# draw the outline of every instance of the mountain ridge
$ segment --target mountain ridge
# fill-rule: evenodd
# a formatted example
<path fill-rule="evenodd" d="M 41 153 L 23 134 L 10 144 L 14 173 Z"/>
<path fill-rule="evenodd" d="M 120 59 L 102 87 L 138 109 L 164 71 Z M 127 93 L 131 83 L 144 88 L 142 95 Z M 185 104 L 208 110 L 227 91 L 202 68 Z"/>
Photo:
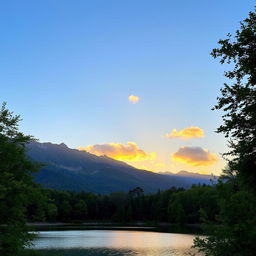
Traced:
<path fill-rule="evenodd" d="M 201 183 L 210 184 L 209 179 L 199 179 L 168 174 L 163 174 L 155 173 L 145 170 L 140 170 L 121 161 L 115 160 L 106 156 L 97 156 L 84 151 L 69 148 L 65 143 L 60 144 L 32 142 L 27 146 L 27 156 L 34 161 L 45 164 L 40 171 L 34 175 L 36 182 L 42 184 L 44 187 L 57 189 L 61 190 L 86 191 L 95 193 L 104 194 L 120 191 L 126 192 L 136 187 L 141 187 L 147 193 L 155 192 L 158 190 L 164 190 L 174 186 L 188 188 L 194 183 Z"/>

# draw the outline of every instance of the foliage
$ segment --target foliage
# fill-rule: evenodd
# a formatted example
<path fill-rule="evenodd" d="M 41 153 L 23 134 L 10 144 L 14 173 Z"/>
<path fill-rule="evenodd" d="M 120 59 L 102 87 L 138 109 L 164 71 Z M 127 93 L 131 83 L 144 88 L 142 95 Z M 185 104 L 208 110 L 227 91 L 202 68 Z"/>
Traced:
<path fill-rule="evenodd" d="M 242 22 L 240 29 L 236 31 L 234 38 L 229 33 L 227 39 L 219 41 L 220 48 L 212 50 L 212 55 L 214 58 L 221 57 L 220 62 L 230 64 L 233 68 L 233 70 L 225 72 L 225 76 L 233 82 L 232 86 L 225 83 L 221 91 L 222 95 L 218 98 L 218 102 L 214 109 L 224 109 L 223 124 L 218 128 L 217 132 L 226 134 L 224 135 L 230 138 L 230 151 L 225 155 L 230 155 L 234 158 L 230 162 L 230 167 L 228 171 L 228 175 L 233 174 L 241 176 L 246 183 L 254 186 L 256 183 L 256 165 L 255 161 L 256 157 L 256 74 L 256 12 L 249 12 L 249 17 Z"/>
<path fill-rule="evenodd" d="M 256 208 L 256 199 L 254 194 L 248 191 L 240 191 L 235 193 L 230 191 L 229 196 L 220 198 L 220 202 L 219 225 L 208 228 L 209 235 L 204 239 L 197 237 L 194 242 L 194 247 L 197 247 L 200 251 L 204 252 L 205 256 L 241 256 L 239 255 L 247 256 L 251 256 L 255 255 L 256 247 L 255 239 L 256 235 L 256 218 L 255 214 Z"/>
<path fill-rule="evenodd" d="M 227 39 L 218 41 L 221 47 L 212 51 L 213 58 L 221 57 L 220 63 L 232 64 L 233 70 L 226 72 L 224 76 L 235 82 L 231 85 L 225 84 L 221 90 L 222 96 L 218 98 L 218 102 L 214 109 L 224 109 L 223 123 L 217 131 L 225 134 L 225 136 L 230 138 L 230 151 L 224 155 L 231 156 L 228 167 L 224 172 L 226 176 L 223 176 L 224 184 L 221 179 L 217 187 L 218 195 L 218 203 L 220 210 L 218 218 L 220 225 L 212 229 L 208 229 L 209 235 L 205 238 L 196 238 L 193 245 L 207 256 L 231 256 L 235 255 L 251 256 L 255 255 L 256 247 L 256 186 L 256 107 L 256 12 L 250 12 L 248 18 L 244 20 L 241 24 L 240 30 L 237 30 L 234 39 L 230 33 Z"/>
<path fill-rule="evenodd" d="M 6 107 L 5 102 L 0 110 L 0 210 L 0 255 L 20 255 L 24 248 L 32 238 L 32 235 L 28 234 L 26 226 L 25 212 L 31 198 L 37 191 L 37 186 L 33 182 L 31 174 L 38 169 L 38 166 L 31 162 L 25 155 L 25 144 L 34 138 L 25 135 L 18 130 L 18 124 L 20 120 L 20 116 L 14 116 Z"/>
<path fill-rule="evenodd" d="M 213 222 L 216 221 L 215 215 L 219 214 L 217 205 L 216 190 L 214 187 L 197 185 L 187 190 L 174 188 L 164 191 L 159 191 L 155 194 L 145 194 L 141 193 L 134 195 L 133 193 L 134 189 L 127 193 L 121 192 L 117 192 L 106 195 L 99 195 L 88 192 L 83 192 L 77 193 L 69 191 L 61 191 L 49 189 L 43 190 L 43 194 L 47 197 L 47 202 L 44 206 L 44 215 L 39 211 L 39 215 L 34 217 L 29 210 L 36 208 L 31 205 L 27 212 L 28 217 L 33 216 L 33 219 L 44 221 L 77 222 L 92 221 L 122 222 L 137 221 L 150 221 L 155 223 L 172 221 L 170 222 L 178 224 L 201 223 L 201 215 L 207 216 L 208 220 Z"/>
<path fill-rule="evenodd" d="M 182 224 L 187 223 L 198 223 L 202 222 L 202 217 L 205 221 L 212 222 L 216 222 L 216 216 L 219 212 L 218 213 L 217 198 L 217 192 L 215 187 L 205 186 L 192 186 L 191 189 L 172 194 L 170 198 L 168 210 L 169 216 L 170 221 L 173 222 Z"/>

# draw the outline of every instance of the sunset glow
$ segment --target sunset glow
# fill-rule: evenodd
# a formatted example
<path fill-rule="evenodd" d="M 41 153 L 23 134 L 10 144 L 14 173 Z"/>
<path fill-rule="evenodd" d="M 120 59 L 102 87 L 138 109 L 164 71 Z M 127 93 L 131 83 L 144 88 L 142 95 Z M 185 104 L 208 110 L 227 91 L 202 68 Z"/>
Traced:
<path fill-rule="evenodd" d="M 178 131 L 175 129 L 173 129 L 170 133 L 166 134 L 166 137 L 171 139 L 174 138 L 178 138 L 186 140 L 189 139 L 196 138 L 200 138 L 204 137 L 204 132 L 201 128 L 193 126 L 191 127 L 189 127 L 182 130 Z"/>
<path fill-rule="evenodd" d="M 155 156 L 155 152 L 149 153 L 148 153 L 139 148 L 136 143 L 132 142 L 128 142 L 127 145 L 124 145 L 119 143 L 115 143 L 101 144 L 91 145 L 84 147 L 78 147 L 79 150 L 82 150 L 98 156 L 104 156 L 104 155 L 117 160 L 127 161 L 132 162 L 148 160 L 154 160 Z"/>
<path fill-rule="evenodd" d="M 245 0 L 241 3 L 222 2 L 218 4 L 206 4 L 204 0 L 196 5 L 191 1 L 187 1 L 185 9 L 183 1 L 116 1 L 115 5 L 101 0 L 98 4 L 94 1 L 62 2 L 45 0 L 42 4 L 42 9 L 38 8 L 35 0 L 31 5 L 23 4 L 13 5 L 6 1 L 3 5 L 2 16 L 1 64 L 1 90 L 2 101 L 6 101 L 14 113 L 18 113 L 23 117 L 22 128 L 26 134 L 31 134 L 41 142 L 64 143 L 71 148 L 79 148 L 96 155 L 104 155 L 131 165 L 156 172 L 178 172 L 182 170 L 194 172 L 206 171 L 220 174 L 226 163 L 219 155 L 228 151 L 227 140 L 223 135 L 215 132 L 221 123 L 221 112 L 211 110 L 216 103 L 222 83 L 221 76 L 223 71 L 218 62 L 210 56 L 210 51 L 217 45 L 217 40 L 230 31 L 236 31 L 238 23 L 251 8 L 251 1 Z M 195 160 L 195 152 L 184 153 L 184 146 L 189 147 L 207 149 L 203 160 Z M 213 13 L 219 13 L 218 20 Z"/>
<path fill-rule="evenodd" d="M 180 147 L 178 151 L 173 154 L 172 155 L 172 160 L 175 161 L 185 163 L 192 166 L 209 166 L 215 164 L 217 161 L 217 157 L 215 154 L 211 153 L 207 150 L 204 149 L 200 147 Z"/>

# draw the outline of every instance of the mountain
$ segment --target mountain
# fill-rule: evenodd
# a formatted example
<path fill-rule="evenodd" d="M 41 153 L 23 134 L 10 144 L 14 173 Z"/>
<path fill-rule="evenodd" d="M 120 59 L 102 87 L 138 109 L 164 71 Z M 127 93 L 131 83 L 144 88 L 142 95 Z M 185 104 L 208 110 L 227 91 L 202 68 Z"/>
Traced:
<path fill-rule="evenodd" d="M 180 178 L 184 182 L 190 184 L 202 184 L 211 185 L 216 183 L 219 177 L 217 176 L 212 175 L 208 175 L 196 173 L 185 171 L 184 170 L 177 173 L 165 172 L 160 174 L 166 175 L 170 177 L 176 177 Z"/>
<path fill-rule="evenodd" d="M 39 172 L 35 174 L 35 181 L 41 184 L 45 187 L 61 190 L 86 191 L 103 194 L 119 191 L 128 191 L 138 186 L 142 188 L 146 193 L 155 192 L 159 189 L 164 190 L 174 186 L 188 188 L 194 183 L 199 183 L 195 179 L 168 173 L 160 174 L 144 170 L 139 170 L 123 162 L 112 159 L 105 156 L 96 156 L 86 152 L 68 148 L 64 143 L 59 144 L 31 142 L 27 147 L 27 153 L 29 158 L 35 161 L 43 164 L 43 166 Z M 209 184 L 209 179 L 207 178 L 201 183 Z"/>

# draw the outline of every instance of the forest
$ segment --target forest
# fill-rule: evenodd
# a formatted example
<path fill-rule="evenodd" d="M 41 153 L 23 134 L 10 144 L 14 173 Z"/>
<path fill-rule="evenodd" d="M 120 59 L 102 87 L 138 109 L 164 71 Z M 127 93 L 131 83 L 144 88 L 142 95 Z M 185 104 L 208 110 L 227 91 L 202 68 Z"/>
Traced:
<path fill-rule="evenodd" d="M 115 222 L 121 223 L 138 222 L 142 222 L 155 224 L 165 222 L 180 224 L 190 224 L 201 223 L 206 220 L 213 223 L 217 222 L 216 216 L 219 212 L 218 201 L 217 202 L 218 193 L 217 188 L 204 185 L 194 185 L 191 189 L 185 190 L 182 188 L 171 188 L 165 191 L 159 191 L 154 194 L 144 194 L 143 190 L 138 187 L 126 193 L 122 192 L 117 192 L 106 195 L 102 195 L 84 192 L 77 193 L 68 191 L 60 191 L 48 189 L 42 189 L 40 195 L 37 193 L 31 198 L 26 212 L 27 220 L 31 222 L 45 221 L 50 222 Z"/>

